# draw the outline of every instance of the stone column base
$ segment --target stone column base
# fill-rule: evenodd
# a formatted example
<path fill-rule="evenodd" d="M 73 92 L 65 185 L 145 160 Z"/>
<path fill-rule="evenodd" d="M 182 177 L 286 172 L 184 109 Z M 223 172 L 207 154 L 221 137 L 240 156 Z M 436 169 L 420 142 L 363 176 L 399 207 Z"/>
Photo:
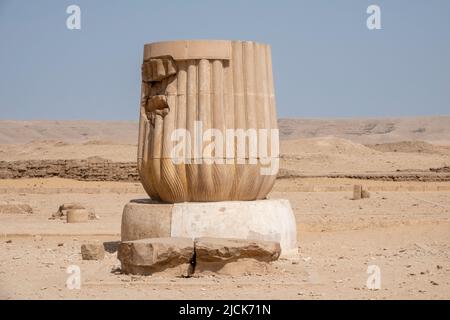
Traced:
<path fill-rule="evenodd" d="M 286 257 L 297 254 L 296 222 L 289 201 L 281 199 L 271 200 L 210 202 L 190 202 L 171 204 L 156 202 L 148 199 L 133 200 L 126 204 L 123 211 L 121 230 L 121 241 L 129 241 L 150 238 L 173 237 L 186 237 L 194 239 L 200 237 L 231 238 L 274 241 L 279 242 L 282 250 L 281 255 Z"/>

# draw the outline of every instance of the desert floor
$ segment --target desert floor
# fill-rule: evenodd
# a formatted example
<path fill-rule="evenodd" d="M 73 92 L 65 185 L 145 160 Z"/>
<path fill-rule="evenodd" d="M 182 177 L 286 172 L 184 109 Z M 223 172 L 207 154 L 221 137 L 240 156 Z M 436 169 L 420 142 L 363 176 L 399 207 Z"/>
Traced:
<path fill-rule="evenodd" d="M 33 214 L 0 213 L 0 299 L 59 299 L 63 298 L 112 299 L 393 299 L 450 299 L 450 181 L 388 181 L 328 178 L 328 174 L 391 174 L 405 172 L 429 173 L 431 168 L 450 167 L 450 116 L 437 118 L 327 121 L 297 121 L 288 119 L 280 123 L 282 136 L 281 153 L 281 168 L 300 174 L 296 177 L 278 179 L 269 197 L 290 200 L 297 221 L 299 256 L 273 262 L 264 273 L 235 276 L 205 274 L 188 278 L 179 278 L 165 275 L 135 276 L 121 274 L 116 249 L 119 240 L 122 209 L 129 200 L 147 197 L 140 183 L 99 181 L 93 182 L 51 178 L 27 179 L 0 179 L 0 203 L 22 203 L 32 206 Z M 136 161 L 137 124 L 133 122 L 116 123 L 0 121 L 0 161 L 16 161 L 34 159 L 81 159 L 98 156 L 115 161 Z M 78 202 L 95 211 L 100 219 L 78 224 L 68 224 L 62 220 L 48 220 L 62 203 Z M 105 259 L 100 261 L 82 261 L 80 244 L 95 239 L 106 244 L 108 249 Z M 66 289 L 67 269 L 71 264 L 81 267 L 81 290 Z M 381 273 L 381 290 L 369 290 L 366 286 L 369 265 L 379 266 Z M 370 190 L 371 198 L 362 200 L 351 200 L 353 184 L 362 184 Z"/>
<path fill-rule="evenodd" d="M 371 199 L 351 200 L 351 191 L 304 192 L 292 191 L 295 181 L 282 179 L 278 181 L 270 197 L 290 199 L 298 225 L 299 256 L 294 259 L 275 261 L 266 273 L 241 276 L 205 275 L 188 278 L 178 278 L 170 276 L 132 276 L 119 274 L 120 264 L 116 257 L 115 245 L 120 238 L 120 224 L 122 208 L 129 200 L 146 197 L 138 183 L 82 182 L 53 178 L 49 179 L 20 180 L 19 186 L 12 187 L 13 180 L 0 180 L 0 201 L 18 201 L 32 205 L 33 214 L 3 214 L 0 219 L 0 299 L 52 298 L 123 299 L 333 299 L 347 298 L 366 299 L 390 299 L 395 298 L 418 299 L 450 299 L 450 199 L 448 191 L 409 191 L 423 188 L 423 183 L 417 182 L 399 183 L 371 182 L 371 190 L 387 184 L 396 185 L 398 192 L 371 191 Z M 48 220 L 62 202 L 79 202 L 95 210 L 100 219 L 83 224 L 67 224 L 64 220 Z M 82 261 L 79 246 L 88 240 L 98 240 L 108 244 L 110 249 L 103 261 Z M 77 265 L 81 267 L 82 286 L 80 290 L 66 289 L 66 268 L 70 265 Z M 368 265 L 378 265 L 381 272 L 381 289 L 375 291 L 366 289 Z M 321 185 L 323 190 L 328 185 L 350 186 L 357 181 L 331 179 L 301 179 L 301 185 Z M 446 183 L 427 183 L 430 189 L 442 188 Z"/>

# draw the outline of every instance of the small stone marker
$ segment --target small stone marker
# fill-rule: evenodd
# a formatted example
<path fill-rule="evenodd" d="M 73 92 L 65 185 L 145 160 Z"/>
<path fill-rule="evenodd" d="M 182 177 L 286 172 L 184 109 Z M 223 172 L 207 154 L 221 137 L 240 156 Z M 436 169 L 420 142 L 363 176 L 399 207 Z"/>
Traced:
<path fill-rule="evenodd" d="M 85 209 L 72 209 L 67 211 L 67 223 L 76 223 L 87 222 L 89 218 L 89 212 Z"/>
<path fill-rule="evenodd" d="M 367 189 L 367 187 L 360 185 L 354 185 L 353 190 L 353 200 L 358 200 L 363 199 L 370 198 L 370 193 Z"/>
<path fill-rule="evenodd" d="M 99 217 L 94 213 L 96 212 L 92 209 L 88 209 L 84 206 L 79 203 L 65 203 L 61 205 L 60 205 L 57 212 L 53 213 L 52 216 L 48 219 L 63 219 L 67 220 L 67 212 L 71 210 L 87 210 L 88 214 L 88 220 L 92 220 L 99 219 Z"/>
<path fill-rule="evenodd" d="M 353 190 L 353 200 L 357 200 L 361 199 L 362 195 L 362 186 L 360 185 L 354 185 Z"/>
<path fill-rule="evenodd" d="M 69 210 L 78 209 L 85 209 L 85 207 L 78 203 L 65 203 L 61 205 L 60 205 L 57 212 L 53 213 L 51 219 L 55 219 L 58 218 L 62 219 L 66 218 L 68 209 Z"/>

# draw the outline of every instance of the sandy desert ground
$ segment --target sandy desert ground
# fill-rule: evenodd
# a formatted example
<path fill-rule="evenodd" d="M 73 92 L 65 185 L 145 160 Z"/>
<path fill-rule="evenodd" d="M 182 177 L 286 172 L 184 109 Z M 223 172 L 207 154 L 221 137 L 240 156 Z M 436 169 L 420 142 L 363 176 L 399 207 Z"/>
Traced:
<path fill-rule="evenodd" d="M 337 299 L 345 298 L 366 299 L 450 299 L 450 181 L 383 181 L 325 177 L 332 173 L 356 174 L 412 172 L 429 172 L 430 168 L 450 167 L 450 117 L 428 117 L 426 118 L 311 120 L 285 119 L 280 121 L 281 136 L 282 168 L 298 173 L 297 177 L 278 179 L 269 197 L 290 199 L 297 221 L 299 256 L 292 259 L 282 259 L 272 264 L 266 273 L 241 276 L 203 275 L 185 279 L 160 275 L 146 277 L 121 275 L 115 249 L 119 239 L 122 208 L 129 200 L 147 197 L 140 184 L 134 182 L 78 181 L 57 178 L 0 180 L 0 203 L 26 203 L 34 209 L 32 214 L 0 213 L 0 299 L 56 298 L 119 299 Z M 0 121 L 0 161 L 39 159 L 81 159 L 98 156 L 115 161 L 135 161 L 137 125 L 133 122 L 41 121 Z M 61 220 L 48 219 L 61 203 L 79 202 L 94 210 L 101 219 L 82 224 L 68 224 Z M 90 239 L 106 243 L 109 251 L 103 261 L 82 261 L 79 246 Z M 82 290 L 66 289 L 66 268 L 71 264 L 79 265 L 82 273 Z M 368 265 L 378 265 L 381 271 L 381 289 L 373 291 L 366 288 Z M 353 184 L 363 184 L 369 188 L 372 197 L 362 200 L 351 200 Z"/>

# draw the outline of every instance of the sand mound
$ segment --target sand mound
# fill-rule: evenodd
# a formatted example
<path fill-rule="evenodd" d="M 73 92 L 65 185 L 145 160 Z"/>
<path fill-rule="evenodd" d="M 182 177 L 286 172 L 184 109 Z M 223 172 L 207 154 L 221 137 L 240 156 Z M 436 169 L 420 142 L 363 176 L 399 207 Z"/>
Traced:
<path fill-rule="evenodd" d="M 365 119 L 359 118 L 335 119 L 300 119 L 292 118 L 278 120 L 281 140 L 287 139 L 310 138 L 333 136 L 365 144 L 420 140 L 434 143 L 438 142 L 446 144 L 450 141 L 450 116 L 436 116 L 430 117 L 378 118 Z M 21 144 L 33 141 L 54 140 L 71 143 L 105 144 L 110 141 L 116 144 L 136 144 L 138 135 L 138 121 L 86 121 L 82 120 L 72 121 L 14 121 L 0 120 L 0 144 Z"/>
<path fill-rule="evenodd" d="M 322 138 L 301 139 L 289 140 L 285 140 L 281 141 L 280 152 L 284 155 L 307 154 L 320 154 L 325 155 L 342 154 L 365 155 L 369 156 L 370 155 L 378 154 L 378 152 L 361 144 L 344 139 L 332 137 L 324 137 Z"/>
<path fill-rule="evenodd" d="M 400 142 L 388 143 L 365 145 L 368 147 L 375 150 L 382 152 L 394 152 L 415 153 L 419 153 L 440 154 L 448 154 L 450 153 L 448 149 L 443 147 L 434 145 L 427 142 L 421 141 L 402 141 Z"/>
<path fill-rule="evenodd" d="M 138 126 L 138 121 L 55 121 L 16 121 L 2 120 L 0 123 L 0 144 L 21 144 L 46 140 L 67 142 L 70 143 L 83 143 L 91 140 L 104 142 L 109 141 L 119 144 L 134 144 L 137 142 Z"/>
<path fill-rule="evenodd" d="M 370 118 L 366 119 L 362 118 L 332 119 L 298 119 L 294 118 L 284 119 L 279 119 L 280 137 L 283 139 L 307 138 L 333 136 L 350 140 L 356 142 L 366 144 L 419 140 L 436 143 L 436 142 L 445 143 L 450 141 L 450 116 L 435 116 L 431 117 L 414 117 L 392 118 Z"/>
<path fill-rule="evenodd" d="M 100 157 L 109 160 L 118 162 L 135 161 L 137 152 L 137 146 L 130 144 L 96 143 L 71 143 L 52 141 L 40 141 L 36 142 L 31 142 L 23 144 L 0 144 L 0 160 L 5 161 L 30 160 L 56 160 L 87 159 L 90 157 Z"/>

